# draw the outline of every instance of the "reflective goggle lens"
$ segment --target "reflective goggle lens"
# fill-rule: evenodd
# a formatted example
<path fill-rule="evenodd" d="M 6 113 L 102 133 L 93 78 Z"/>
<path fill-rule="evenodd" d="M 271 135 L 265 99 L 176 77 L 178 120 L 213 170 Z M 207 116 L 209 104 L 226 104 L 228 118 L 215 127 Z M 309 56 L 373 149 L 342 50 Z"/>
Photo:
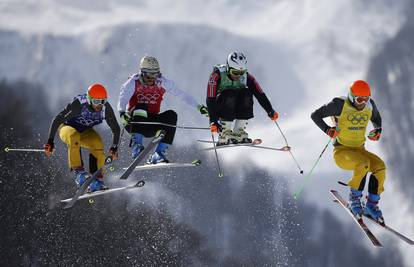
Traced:
<path fill-rule="evenodd" d="M 364 97 L 355 97 L 355 99 L 356 103 L 360 104 L 367 103 L 369 101 L 370 97 L 368 96 Z"/>
<path fill-rule="evenodd" d="M 159 77 L 160 73 L 158 72 L 150 72 L 142 71 L 142 73 L 144 77 L 154 79 Z"/>
<path fill-rule="evenodd" d="M 91 103 L 95 105 L 103 105 L 108 101 L 105 99 L 91 99 Z"/>
<path fill-rule="evenodd" d="M 246 72 L 246 70 L 239 70 L 231 68 L 230 69 L 229 71 L 230 75 L 239 76 L 244 75 Z"/>

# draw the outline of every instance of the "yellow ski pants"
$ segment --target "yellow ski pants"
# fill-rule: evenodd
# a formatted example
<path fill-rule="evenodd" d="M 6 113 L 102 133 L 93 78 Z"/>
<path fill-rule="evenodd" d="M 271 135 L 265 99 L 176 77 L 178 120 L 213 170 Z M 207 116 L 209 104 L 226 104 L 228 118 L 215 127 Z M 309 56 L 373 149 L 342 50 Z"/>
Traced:
<path fill-rule="evenodd" d="M 69 168 L 74 169 L 82 166 L 80 147 L 88 149 L 91 154 L 97 159 L 97 168 L 100 169 L 104 165 L 105 159 L 104 149 L 104 145 L 100 136 L 94 129 L 88 129 L 83 132 L 79 132 L 74 128 L 70 126 L 65 125 L 60 126 L 59 135 L 61 139 L 68 147 L 68 154 Z"/>
<path fill-rule="evenodd" d="M 374 175 L 377 180 L 377 183 L 374 183 L 376 188 L 374 190 L 377 194 L 381 194 L 384 190 L 384 184 L 386 173 L 386 167 L 384 161 L 376 155 L 366 150 L 365 147 L 360 147 L 356 148 L 339 145 L 334 148 L 333 156 L 336 163 L 339 167 L 345 170 L 353 170 L 353 177 L 348 181 L 348 185 L 353 189 L 357 190 L 361 190 L 364 186 L 362 183 L 368 172 L 370 172 Z M 370 179 L 373 179 L 372 175 Z"/>

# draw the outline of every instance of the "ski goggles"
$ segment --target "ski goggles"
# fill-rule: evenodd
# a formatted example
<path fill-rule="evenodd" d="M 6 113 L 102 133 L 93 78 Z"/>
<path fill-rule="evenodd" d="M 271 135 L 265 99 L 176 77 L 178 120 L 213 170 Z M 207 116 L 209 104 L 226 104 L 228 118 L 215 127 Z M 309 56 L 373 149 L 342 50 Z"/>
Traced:
<path fill-rule="evenodd" d="M 94 105 L 104 105 L 107 101 L 107 99 L 90 99 L 91 103 Z"/>
<path fill-rule="evenodd" d="M 246 72 L 246 70 L 240 70 L 232 68 L 229 69 L 229 74 L 235 76 L 241 76 L 245 74 Z"/>
<path fill-rule="evenodd" d="M 160 72 L 158 71 L 159 72 L 147 71 L 141 70 L 142 75 L 146 78 L 155 79 L 159 77 L 160 76 Z"/>
<path fill-rule="evenodd" d="M 358 97 L 354 97 L 355 102 L 358 104 L 366 104 L 370 99 L 370 97 L 368 96 L 363 96 L 365 97 L 359 96 Z"/>

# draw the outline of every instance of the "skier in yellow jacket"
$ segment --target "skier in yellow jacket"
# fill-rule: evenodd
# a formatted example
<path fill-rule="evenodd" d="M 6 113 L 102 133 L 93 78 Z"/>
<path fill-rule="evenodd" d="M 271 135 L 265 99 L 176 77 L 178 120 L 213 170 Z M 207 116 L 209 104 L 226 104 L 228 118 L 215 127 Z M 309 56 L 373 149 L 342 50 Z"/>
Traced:
<path fill-rule="evenodd" d="M 382 213 L 378 206 L 380 195 L 384 190 L 384 182 L 386 174 L 386 168 L 385 164 L 381 158 L 365 149 L 365 134 L 370 120 L 375 128 L 369 132 L 368 138 L 373 141 L 379 141 L 382 132 L 381 123 L 381 117 L 375 103 L 371 98 L 371 90 L 369 84 L 362 80 L 357 80 L 351 86 L 347 97 L 334 98 L 331 102 L 321 107 L 312 113 L 311 117 L 315 124 L 329 136 L 335 139 L 333 156 L 336 163 L 341 169 L 349 170 L 353 170 L 353 177 L 347 182 L 350 188 L 349 207 L 352 213 L 358 217 L 361 217 L 363 213 L 382 223 L 383 219 Z M 368 173 L 372 173 L 369 177 L 368 196 L 365 208 L 362 207 L 361 202 L 362 192 L 364 188 Z M 335 124 L 334 128 L 329 126 L 322 119 L 326 117 L 332 117 Z"/>

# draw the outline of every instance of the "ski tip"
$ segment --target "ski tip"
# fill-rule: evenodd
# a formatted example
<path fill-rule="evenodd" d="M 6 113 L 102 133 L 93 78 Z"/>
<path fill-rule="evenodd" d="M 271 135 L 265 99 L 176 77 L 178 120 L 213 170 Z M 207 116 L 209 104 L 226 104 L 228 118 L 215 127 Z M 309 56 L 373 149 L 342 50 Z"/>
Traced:
<path fill-rule="evenodd" d="M 195 161 L 194 159 L 191 163 L 194 165 L 199 166 L 201 164 L 201 160 L 197 159 Z"/>
<path fill-rule="evenodd" d="M 258 145 L 262 143 L 262 139 L 254 139 L 252 143 L 254 145 Z"/>
<path fill-rule="evenodd" d="M 338 183 L 339 184 L 344 186 L 348 186 L 349 185 L 341 181 L 337 181 Z"/>
<path fill-rule="evenodd" d="M 9 152 L 11 150 L 7 147 L 5 148 L 4 149 L 5 152 Z"/>
<path fill-rule="evenodd" d="M 292 148 L 288 146 L 284 146 L 284 147 L 280 149 L 283 151 L 290 151 L 291 149 Z"/>

